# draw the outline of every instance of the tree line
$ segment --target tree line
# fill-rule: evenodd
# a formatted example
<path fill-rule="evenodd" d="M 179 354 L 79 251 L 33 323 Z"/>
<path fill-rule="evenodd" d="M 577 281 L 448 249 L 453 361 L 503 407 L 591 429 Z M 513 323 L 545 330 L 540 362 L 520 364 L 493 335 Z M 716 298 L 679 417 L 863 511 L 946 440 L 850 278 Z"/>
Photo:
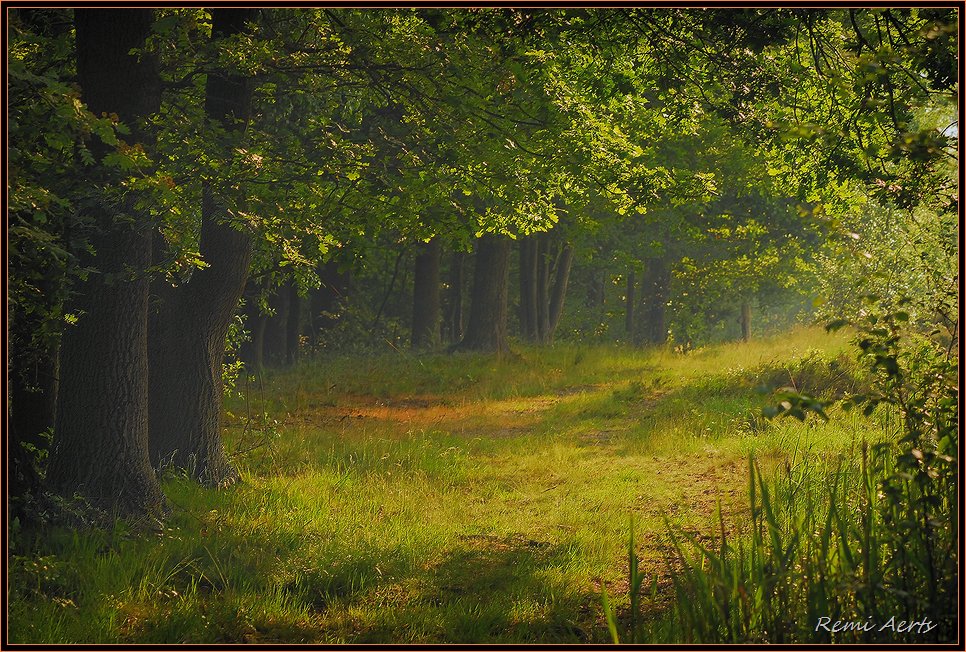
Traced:
<path fill-rule="evenodd" d="M 823 281 L 823 253 L 849 239 L 854 206 L 874 201 L 906 211 L 956 212 L 955 134 L 936 125 L 951 112 L 956 92 L 956 11 L 945 9 L 406 9 L 21 9 L 10 12 L 9 227 L 10 242 L 9 467 L 13 496 L 45 487 L 120 514 L 161 513 L 165 504 L 156 469 L 172 466 L 211 486 L 227 486 L 239 478 L 220 444 L 226 350 L 253 369 L 294 362 L 304 349 L 338 349 L 352 338 L 383 338 L 391 345 L 507 353 L 512 335 L 536 344 L 551 343 L 558 334 L 592 337 L 610 329 L 632 343 L 689 345 L 728 319 L 750 338 L 753 306 L 804 306 Z"/>

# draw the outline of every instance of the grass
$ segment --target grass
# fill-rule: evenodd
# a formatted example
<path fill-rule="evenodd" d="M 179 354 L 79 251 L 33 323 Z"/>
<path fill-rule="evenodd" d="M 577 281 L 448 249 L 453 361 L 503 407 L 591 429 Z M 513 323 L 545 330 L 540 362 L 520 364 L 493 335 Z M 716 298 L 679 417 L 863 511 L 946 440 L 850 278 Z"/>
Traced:
<path fill-rule="evenodd" d="M 643 584 L 654 589 L 639 605 L 646 621 L 659 622 L 675 598 L 671 569 L 674 547 L 666 524 L 703 542 L 722 530 L 747 533 L 753 525 L 745 502 L 748 455 L 755 454 L 764 472 L 854 454 L 861 442 L 884 435 L 876 421 L 833 411 L 830 422 L 766 422 L 758 416 L 771 388 L 790 384 L 827 394 L 857 381 L 849 374 L 848 336 L 804 328 L 775 339 L 711 347 L 683 355 L 663 350 L 561 345 L 544 348 L 519 347 L 515 356 L 500 360 L 486 355 L 399 354 L 321 360 L 244 385 L 242 395 L 228 400 L 226 442 L 244 481 L 228 491 L 208 491 L 178 476 L 164 479 L 173 512 L 161 530 L 149 533 L 126 530 L 16 532 L 11 572 L 10 641 L 35 643 L 264 642 L 364 643 L 505 642 L 581 643 L 611 640 L 599 594 L 606 588 L 619 618 L 628 619 L 626 564 L 628 525 L 633 516 Z"/>

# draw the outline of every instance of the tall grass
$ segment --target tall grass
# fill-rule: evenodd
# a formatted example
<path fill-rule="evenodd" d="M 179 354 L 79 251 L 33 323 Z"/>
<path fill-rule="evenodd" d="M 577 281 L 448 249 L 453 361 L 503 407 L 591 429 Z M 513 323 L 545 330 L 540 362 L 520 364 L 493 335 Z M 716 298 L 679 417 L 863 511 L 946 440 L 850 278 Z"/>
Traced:
<path fill-rule="evenodd" d="M 674 631 L 677 640 L 692 642 L 845 643 L 954 642 L 958 631 L 958 410 L 957 360 L 951 346 L 938 345 L 906 327 L 906 313 L 872 314 L 858 329 L 859 359 L 868 364 L 873 384 L 864 392 L 846 401 L 846 406 L 864 406 L 863 415 L 885 418 L 892 436 L 883 442 L 862 441 L 859 457 L 841 455 L 833 461 L 813 457 L 808 464 L 786 464 L 769 480 L 752 459 L 749 465 L 748 499 L 751 517 L 750 532 L 729 536 L 719 515 L 720 536 L 712 543 L 681 532 L 674 538 L 679 568 L 674 576 L 675 606 L 662 631 Z M 786 388 L 780 410 L 804 420 L 808 409 L 825 418 L 826 401 Z"/>
<path fill-rule="evenodd" d="M 720 536 L 714 546 L 683 534 L 675 542 L 681 566 L 673 581 L 677 598 L 673 614 L 674 629 L 686 642 L 951 642 L 956 636 L 957 563 L 955 526 L 949 522 L 921 528 L 921 502 L 928 494 L 912 484 L 904 485 L 905 498 L 882 507 L 879 486 L 897 475 L 894 449 L 864 447 L 859 463 L 840 458 L 832 468 L 786 467 L 769 481 L 753 462 L 749 465 L 749 497 L 753 527 L 747 536 L 728 537 L 722 521 Z M 945 500 L 955 497 L 955 487 L 942 487 Z M 948 515 L 953 504 L 939 505 Z"/>

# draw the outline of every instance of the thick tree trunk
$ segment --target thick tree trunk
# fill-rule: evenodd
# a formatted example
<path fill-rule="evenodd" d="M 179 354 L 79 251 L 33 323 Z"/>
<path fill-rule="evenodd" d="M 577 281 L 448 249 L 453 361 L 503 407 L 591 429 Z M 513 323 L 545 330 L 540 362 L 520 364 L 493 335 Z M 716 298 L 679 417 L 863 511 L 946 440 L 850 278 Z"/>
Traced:
<path fill-rule="evenodd" d="M 457 348 L 471 350 L 491 351 L 502 354 L 508 351 L 507 330 L 507 319 L 508 315 L 507 296 L 509 264 L 510 240 L 504 236 L 487 234 L 478 240 L 469 318 L 465 335 Z"/>
<path fill-rule="evenodd" d="M 666 308 L 670 287 L 670 271 L 665 260 L 661 257 L 647 260 L 645 268 L 645 278 L 642 284 L 642 327 L 644 342 L 648 344 L 664 344 L 667 339 L 666 316 Z"/>
<path fill-rule="evenodd" d="M 159 313 L 153 317 L 151 372 L 151 458 L 154 465 L 171 466 L 189 471 L 192 476 L 209 485 L 218 486 L 229 484 L 238 478 L 225 456 L 221 442 L 221 412 L 223 393 L 222 368 L 228 327 L 243 290 L 251 255 L 250 236 L 214 219 L 205 219 L 202 224 L 201 253 L 209 266 L 195 272 L 189 282 L 167 295 Z M 206 190 L 204 214 L 213 216 L 217 211 L 212 194 Z"/>
<path fill-rule="evenodd" d="M 750 302 L 746 300 L 741 303 L 740 326 L 741 326 L 742 340 L 747 343 L 751 338 L 751 318 L 752 320 L 751 306 Z"/>
<path fill-rule="evenodd" d="M 435 237 L 428 243 L 420 243 L 415 261 L 411 344 L 413 348 L 424 348 L 438 345 L 440 337 L 440 267 L 441 247 L 439 238 Z"/>
<path fill-rule="evenodd" d="M 466 255 L 463 251 L 454 251 L 450 258 L 448 280 L 448 286 L 446 296 L 446 313 L 444 321 L 444 337 L 448 343 L 457 343 L 463 338 L 463 296 L 464 270 Z"/>
<path fill-rule="evenodd" d="M 237 473 L 228 462 L 221 443 L 221 418 L 223 393 L 222 370 L 227 330 L 246 283 L 251 257 L 251 235 L 230 224 L 224 200 L 207 184 L 203 190 L 200 252 L 208 267 L 195 271 L 188 282 L 162 294 L 162 303 L 152 321 L 157 336 L 152 335 L 151 384 L 151 461 L 157 465 L 168 465 L 187 470 L 197 479 L 208 485 L 223 486 L 236 481 Z M 221 124 L 229 133 L 243 129 L 249 118 L 252 90 L 250 79 L 229 73 L 208 73 L 205 108 L 208 118 Z M 213 38 L 227 37 L 242 32 L 246 22 L 254 19 L 257 9 L 215 9 L 212 13 Z"/>
<path fill-rule="evenodd" d="M 60 378 L 54 438 L 47 471 L 50 487 L 67 496 L 79 493 L 98 506 L 119 514 L 150 514 L 163 508 L 164 498 L 148 457 L 148 382 L 147 331 L 148 282 L 145 270 L 150 265 L 152 224 L 129 195 L 120 210 L 106 198 L 86 208 L 95 226 L 90 241 L 96 254 L 92 257 L 82 254 L 81 263 L 97 269 L 75 287 L 78 300 L 72 311 L 81 315 L 76 324 L 65 330 L 60 349 Z M 148 9 L 75 10 L 77 71 L 84 101 L 94 114 L 115 112 L 131 129 L 134 140 L 149 141 L 139 127 L 141 119 L 158 110 L 161 101 L 158 57 L 148 52 L 132 56 L 131 49 L 142 48 L 153 23 L 153 12 Z M 100 155 L 108 148 L 94 144 Z"/>

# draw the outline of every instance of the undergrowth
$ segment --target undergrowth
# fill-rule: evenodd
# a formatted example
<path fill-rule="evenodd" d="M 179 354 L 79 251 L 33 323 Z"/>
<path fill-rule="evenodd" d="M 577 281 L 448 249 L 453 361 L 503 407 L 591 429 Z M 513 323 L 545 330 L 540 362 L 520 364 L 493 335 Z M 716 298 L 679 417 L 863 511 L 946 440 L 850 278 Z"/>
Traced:
<path fill-rule="evenodd" d="M 775 394 L 780 404 L 766 407 L 766 415 L 795 417 L 800 421 L 839 419 L 840 406 L 883 424 L 883 440 L 863 435 L 859 446 L 830 458 L 807 454 L 798 464 L 788 459 L 767 475 L 750 456 L 747 496 L 751 527 L 729 533 L 719 510 L 719 533 L 713 538 L 699 538 L 672 524 L 676 566 L 673 607 L 642 634 L 636 624 L 640 595 L 630 595 L 632 613 L 624 640 L 717 643 L 919 643 L 956 641 L 958 626 L 958 376 L 958 360 L 953 344 L 930 338 L 909 327 L 907 314 L 899 310 L 875 310 L 875 302 L 855 326 L 859 361 L 867 370 L 866 381 L 828 389 L 822 382 L 781 387 Z M 641 591 L 636 559 L 632 551 L 629 564 L 630 591 Z M 612 638 L 619 640 L 618 621 L 611 611 L 609 620 Z"/>

